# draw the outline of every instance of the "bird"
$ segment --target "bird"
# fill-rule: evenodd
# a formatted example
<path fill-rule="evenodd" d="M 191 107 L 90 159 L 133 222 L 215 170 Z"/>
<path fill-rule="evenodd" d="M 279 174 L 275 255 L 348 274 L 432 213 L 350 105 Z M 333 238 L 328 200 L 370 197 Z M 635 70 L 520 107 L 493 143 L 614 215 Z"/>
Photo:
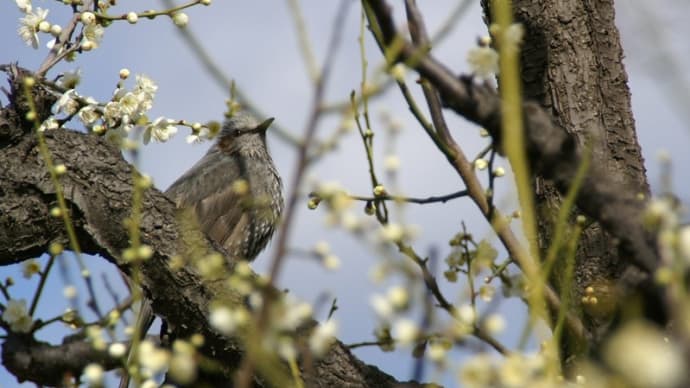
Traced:
<path fill-rule="evenodd" d="M 216 142 L 200 160 L 169 187 L 165 193 L 180 209 L 192 209 L 201 230 L 212 240 L 221 245 L 232 258 L 251 261 L 265 248 L 277 226 L 283 209 L 282 182 L 266 146 L 266 131 L 273 121 L 273 117 L 259 123 L 250 114 L 240 113 L 225 121 Z"/>
<path fill-rule="evenodd" d="M 250 113 L 240 112 L 225 120 L 215 142 L 201 159 L 175 181 L 164 193 L 175 205 L 178 211 L 191 210 L 199 229 L 210 239 L 223 248 L 230 259 L 252 261 L 266 247 L 278 225 L 284 205 L 282 181 L 268 150 L 266 142 L 266 132 L 274 119 L 270 118 L 259 123 Z M 155 319 L 150 301 L 143 298 L 134 330 L 142 339 Z M 129 378 L 126 370 L 120 382 L 120 388 L 128 388 Z"/>

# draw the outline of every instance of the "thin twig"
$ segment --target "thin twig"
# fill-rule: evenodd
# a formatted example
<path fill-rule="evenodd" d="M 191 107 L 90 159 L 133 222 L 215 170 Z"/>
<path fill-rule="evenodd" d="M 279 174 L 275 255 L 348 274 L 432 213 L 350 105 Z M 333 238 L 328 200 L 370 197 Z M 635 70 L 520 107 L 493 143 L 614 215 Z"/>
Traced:
<path fill-rule="evenodd" d="M 306 27 L 306 23 L 298 0 L 288 0 L 288 5 L 294 21 L 297 33 L 299 44 L 303 59 L 307 68 L 308 74 L 312 82 L 316 83 L 319 78 L 319 68 L 313 50 L 313 45 L 310 40 Z"/>
<path fill-rule="evenodd" d="M 473 171 L 471 165 L 455 142 L 446 128 L 437 128 L 438 134 L 449 149 L 441 148 L 451 164 L 465 182 L 471 197 L 485 217 L 493 216 L 487 219 L 493 227 L 499 238 L 509 253 L 519 265 L 535 265 L 532 259 L 508 226 L 502 219 L 501 214 L 497 211 L 491 212 L 482 187 Z M 398 40 L 399 34 L 396 30 L 388 5 L 383 0 L 364 0 L 363 4 L 370 22 L 372 32 L 383 52 L 387 52 L 387 47 L 395 42 L 399 45 Z M 459 101 L 474 101 L 467 88 L 462 87 L 453 74 L 441 64 L 427 56 L 415 58 L 415 68 L 427 79 L 436 86 L 444 86 L 443 92 L 454 95 Z M 409 44 L 404 44 L 399 54 L 390 59 L 397 61 L 403 61 L 410 58 L 417 53 L 419 49 Z M 570 313 L 566 319 L 572 331 L 581 338 L 586 334 L 581 321 Z M 556 293 L 550 287 L 544 286 L 544 297 L 547 303 L 557 309 L 560 305 L 560 301 Z M 479 117 L 475 106 L 466 106 L 466 110 L 461 111 L 471 120 L 475 120 Z M 488 120 L 494 119 L 492 115 Z"/>
<path fill-rule="evenodd" d="M 33 316 L 44 287 L 47 280 L 48 276 L 55 261 L 56 256 L 51 254 L 47 264 L 45 268 L 42 272 L 41 271 L 39 284 L 33 298 L 29 311 L 29 316 Z"/>
<path fill-rule="evenodd" d="M 57 63 L 66 55 L 76 50 L 74 47 L 79 47 L 78 43 L 75 42 L 74 46 L 69 48 L 65 48 L 67 43 L 71 40 L 72 35 L 80 19 L 80 14 L 75 12 L 75 13 L 69 23 L 64 27 L 62 32 L 56 40 L 55 44 L 46 58 L 41 65 L 36 73 L 36 77 L 43 78 L 49 69 L 53 67 Z"/>
<path fill-rule="evenodd" d="M 427 260 L 423 259 L 409 246 L 401 242 L 397 242 L 396 244 L 400 252 L 416 263 L 422 272 L 422 276 L 428 291 L 434 296 L 440 307 L 449 313 L 453 317 L 457 317 L 457 309 L 443 294 L 439 287 L 435 277 L 429 270 L 427 264 Z M 480 327 L 475 325 L 472 334 L 494 348 L 498 352 L 505 355 L 510 353 L 509 349 L 493 338 Z"/>
<path fill-rule="evenodd" d="M 197 36 L 193 34 L 190 28 L 184 28 L 177 31 L 187 46 L 193 53 L 193 57 L 197 58 L 207 72 L 226 93 L 233 83 L 232 79 L 225 73 L 203 46 Z M 235 91 L 237 99 L 245 110 L 257 117 L 267 117 L 271 116 L 264 112 L 239 88 L 235 86 Z M 301 142 L 285 128 L 274 122 L 270 127 L 270 131 L 275 133 L 279 139 L 294 147 L 299 147 Z M 171 0 L 161 0 L 163 4 L 169 7 L 175 5 Z"/>
<path fill-rule="evenodd" d="M 405 202 L 419 204 L 426 204 L 439 202 L 444 203 L 450 200 L 466 196 L 468 195 L 467 190 L 461 190 L 456 192 L 440 196 L 432 196 L 424 198 L 407 197 L 391 195 L 373 196 L 370 197 L 353 195 L 347 196 L 351 199 L 361 201 L 386 201 Z"/>
<path fill-rule="evenodd" d="M 315 134 L 321 115 L 320 107 L 323 101 L 325 87 L 331 70 L 335 54 L 339 46 L 344 22 L 344 14 L 349 4 L 348 0 L 342 0 L 338 11 L 325 61 L 318 81 L 315 86 L 313 102 L 304 137 L 297 150 L 298 157 L 295 172 L 291 180 L 290 191 L 283 218 L 283 222 L 276 241 L 276 247 L 269 273 L 270 282 L 275 282 L 281 269 L 282 260 L 286 251 L 290 228 L 294 215 L 302 181 L 307 167 L 308 157 L 308 152 Z"/>
<path fill-rule="evenodd" d="M 300 187 L 308 165 L 308 153 L 322 114 L 320 107 L 323 102 L 325 87 L 330 74 L 335 55 L 340 44 L 344 21 L 344 15 L 349 5 L 349 0 L 342 0 L 336 14 L 336 19 L 320 76 L 315 84 L 313 101 L 311 107 L 310 116 L 305 130 L 305 134 L 297 149 L 298 157 L 295 170 L 289 186 L 291 188 L 283 215 L 283 221 L 276 240 L 276 245 L 269 272 L 269 284 L 272 285 L 276 282 L 286 255 L 289 236 L 295 215 L 297 201 L 300 194 Z M 250 386 L 253 377 L 254 367 L 251 355 L 247 355 L 240 366 L 237 377 L 236 386 L 241 388 Z M 257 322 L 258 337 L 265 330 L 268 323 L 270 307 L 274 297 L 269 291 L 270 287 L 265 287 L 264 299 Z M 249 346 L 247 350 L 251 351 L 253 347 Z"/>

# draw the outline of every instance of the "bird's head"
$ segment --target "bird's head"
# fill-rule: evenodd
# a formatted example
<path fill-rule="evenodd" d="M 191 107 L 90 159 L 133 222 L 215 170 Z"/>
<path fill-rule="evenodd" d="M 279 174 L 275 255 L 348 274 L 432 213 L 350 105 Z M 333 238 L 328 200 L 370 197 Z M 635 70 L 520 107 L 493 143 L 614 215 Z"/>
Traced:
<path fill-rule="evenodd" d="M 231 152 L 238 151 L 246 151 L 253 152 L 255 147 L 265 149 L 265 135 L 266 131 L 274 120 L 274 118 L 270 118 L 259 123 L 254 117 L 246 113 L 239 113 L 228 119 L 226 119 L 218 136 L 217 144 L 220 149 Z"/>

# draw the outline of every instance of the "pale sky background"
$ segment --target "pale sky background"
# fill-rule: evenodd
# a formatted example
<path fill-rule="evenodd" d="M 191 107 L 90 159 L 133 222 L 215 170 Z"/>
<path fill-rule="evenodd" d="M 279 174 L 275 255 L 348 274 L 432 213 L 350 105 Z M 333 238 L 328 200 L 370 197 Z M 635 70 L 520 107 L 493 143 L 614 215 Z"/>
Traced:
<path fill-rule="evenodd" d="M 690 127 L 682 123 L 690 121 L 690 80 L 682 70 L 690 66 L 687 17 L 690 6 L 684 0 L 666 0 L 650 5 L 644 1 L 618 1 L 618 23 L 623 39 L 637 129 L 652 186 L 658 191 L 660 187 L 659 151 L 667 150 L 673 160 L 673 189 L 685 204 L 690 201 L 690 187 L 684 167 L 690 165 Z M 189 27 L 221 67 L 257 105 L 296 135 L 302 134 L 313 96 L 286 1 L 218 1 L 210 7 L 195 7 L 186 11 L 190 18 Z M 80 67 L 84 76 L 77 92 L 103 101 L 109 99 L 121 68 L 149 75 L 160 86 L 150 117 L 162 116 L 201 122 L 221 118 L 228 92 L 211 79 L 178 36 L 177 29 L 166 17 L 153 20 L 142 19 L 134 26 L 121 21 L 106 29 L 102 47 L 79 57 L 78 63 L 62 65 L 48 75 Z M 376 318 L 368 303 L 372 292 L 384 293 L 389 285 L 404 284 L 398 276 L 381 285 L 372 284 L 368 274 L 379 256 L 345 232 L 325 226 L 326 209 L 306 210 L 306 197 L 301 199 L 290 247 L 308 249 L 321 240 L 328 241 L 343 263 L 338 271 L 328 271 L 315 261 L 290 256 L 278 284 L 311 303 L 323 295 L 338 298 L 339 338 L 346 343 L 371 340 Z M 383 168 L 386 134 L 379 118 L 383 110 L 403 123 L 403 130 L 394 147 L 402 162 L 395 192 L 416 197 L 445 194 L 463 189 L 462 183 L 408 112 L 396 87 L 371 103 L 379 176 L 387 183 Z M 467 200 L 456 200 L 443 204 L 407 206 L 401 211 L 393 207 L 393 219 L 420 226 L 421 233 L 414 246 L 420 254 L 427 254 L 431 247 L 439 247 L 441 257 L 448 253 L 447 242 L 465 223 L 477 238 L 492 237 L 486 224 Z M 155 186 L 163 190 L 202 156 L 209 144 L 187 145 L 184 140 L 188 132 L 183 127 L 171 142 L 143 147 L 140 168 L 154 178 Z M 354 194 L 367 194 L 371 191 L 363 147 L 355 132 L 308 174 L 319 181 L 337 181 Z M 359 89 L 361 67 L 358 43 L 360 5 L 353 0 L 346 15 L 343 39 L 326 92 L 327 101 L 345 101 L 352 89 Z M 42 35 L 39 50 L 26 46 L 16 34 L 20 14 L 13 1 L 4 1 L 0 6 L 0 63 L 18 61 L 21 66 L 36 70 L 48 51 L 45 47 L 48 36 Z M 466 71 L 465 53 L 486 30 L 476 1 L 446 40 L 434 48 L 433 54 L 458 73 Z M 306 24 L 317 58 L 322 62 L 338 2 L 311 0 L 302 2 Z M 378 348 L 364 348 L 354 352 L 362 359 L 403 380 L 411 378 L 414 361 L 408 349 L 383 354 Z M 453 135 L 471 158 L 487 144 L 475 126 L 446 111 Z M 49 318 L 61 313 L 68 306 L 61 294 L 63 280 L 55 270 L 39 308 L 40 317 Z M 510 349 L 516 346 L 525 311 L 514 299 L 501 302 L 501 310 L 509 324 L 501 339 Z M 269 146 L 285 182 L 291 181 L 296 152 L 269 133 Z M 458 1 L 419 1 L 429 30 L 436 31 Z M 99 301 L 106 307 L 111 300 L 100 285 L 103 272 L 124 297 L 123 285 L 111 266 L 96 258 L 88 260 L 99 290 Z M 1 274 L 14 277 L 18 284 L 11 289 L 13 297 L 30 299 L 37 281 L 23 279 L 17 267 L 3 267 Z M 510 177 L 497 182 L 498 203 L 505 212 L 515 210 Z M 70 16 L 54 1 L 34 1 L 34 7 L 50 7 L 49 22 L 64 25 Z M 162 7 L 158 1 L 121 1 L 115 13 Z M 450 284 L 440 279 L 447 297 L 459 303 L 466 299 L 464 283 Z M 367 33 L 366 47 L 371 75 L 382 60 L 377 48 Z M 455 373 L 437 374 L 429 364 L 423 381 L 437 381 L 452 387 Z M 323 139 L 337 129 L 337 116 L 322 121 L 316 136 Z M 261 273 L 267 270 L 272 246 L 252 266 Z M 4 369 L 0 369 L 0 387 L 12 387 L 18 384 Z M 56 343 L 60 337 L 58 328 L 41 331 L 39 337 Z M 397 22 L 402 23 L 401 2 L 394 2 Z M 452 369 L 460 365 L 465 353 L 454 354 Z M 408 74 L 409 85 L 423 102 L 412 75 Z M 327 306 L 317 310 L 316 319 L 324 319 Z M 65 262 L 74 269 L 74 261 L 69 256 Z M 72 273 L 81 292 L 84 288 Z M 418 312 L 410 317 L 419 321 Z"/>

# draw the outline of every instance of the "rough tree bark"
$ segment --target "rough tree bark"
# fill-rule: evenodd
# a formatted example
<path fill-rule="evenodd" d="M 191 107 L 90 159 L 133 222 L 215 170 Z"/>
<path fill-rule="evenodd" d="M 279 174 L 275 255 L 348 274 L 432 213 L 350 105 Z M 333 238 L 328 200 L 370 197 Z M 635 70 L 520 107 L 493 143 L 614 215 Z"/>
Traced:
<path fill-rule="evenodd" d="M 221 335 L 210 326 L 207 317 L 209 302 L 217 299 L 244 303 L 224 283 L 203 281 L 192 268 L 171 269 L 168 263 L 176 254 L 189 255 L 192 248 L 197 256 L 217 251 L 210 243 L 192 230 L 181 231 L 176 221 L 174 204 L 155 188 L 145 191 L 141 224 L 141 242 L 151 246 L 155 252 L 152 258 L 141 263 L 141 284 L 157 315 L 165 318 L 174 338 L 187 338 L 196 333 L 202 334 L 205 339 L 201 352 L 218 363 L 221 379 L 213 382 L 213 386 L 230 386 L 232 381 L 232 372 L 238 367 L 244 353 L 237 340 Z M 14 67 L 11 82 L 10 105 L 0 108 L 0 192 L 0 267 L 35 257 L 47 251 L 53 241 L 69 246 L 62 221 L 49 215 L 50 209 L 56 205 L 56 191 L 39 151 L 33 124 L 23 119 L 29 110 L 21 90 L 21 72 Z M 65 164 L 68 172 L 60 179 L 83 252 L 102 257 L 127 274 L 131 267 L 119 257 L 129 245 L 127 230 L 122 222 L 131 212 L 133 169 L 124 159 L 120 151 L 98 136 L 60 129 L 45 132 L 45 139 L 55 162 Z M 28 380 L 44 385 L 60 385 L 65 374 L 79 375 L 85 364 L 102 361 L 104 366 L 118 365 L 101 352 L 89 352 L 71 342 L 53 346 L 33 340 L 31 336 L 10 334 L 3 342 L 3 364 L 21 381 Z M 324 358 L 304 368 L 302 377 L 309 387 L 330 387 L 337 386 L 364 387 L 419 386 L 415 383 L 402 383 L 373 366 L 364 364 L 338 341 Z M 39 86 L 33 88 L 39 117 L 47 117 L 54 99 Z M 265 386 L 261 378 L 255 378 L 255 386 Z M 269 367 L 286 368 L 274 363 Z"/>
<path fill-rule="evenodd" d="M 525 98 L 537 101 L 552 117 L 555 123 L 574 136 L 578 144 L 587 148 L 591 154 L 591 165 L 598 166 L 607 178 L 623 191 L 648 197 L 649 193 L 641 151 L 636 136 L 626 72 L 622 61 L 623 54 L 615 19 L 613 0 L 576 0 L 549 2 L 530 0 L 514 0 L 513 5 L 515 21 L 525 26 L 525 37 L 521 53 L 521 73 Z M 616 238 L 606 232 L 600 223 L 595 221 L 588 224 L 580 239 L 575 260 L 574 285 L 563 285 L 563 271 L 555 271 L 550 275 L 551 282 L 558 291 L 571 293 L 570 298 L 575 303 L 571 310 L 582 318 L 589 335 L 589 343 L 576 342 L 567 334 L 563 337 L 562 350 L 563 361 L 568 364 L 575 360 L 577 354 L 587 351 L 587 347 L 595 347 L 606 335 L 609 326 L 619 310 L 646 276 L 621 255 Z M 563 197 L 555 185 L 541 174 L 536 174 L 534 183 L 538 220 L 539 245 L 544 253 L 553 241 L 555 224 Z M 598 300 L 596 305 L 580 303 L 588 287 L 592 288 Z M 492 18 L 489 1 L 482 1 L 488 19 Z M 563 255 L 559 255 L 556 268 L 566 268 Z M 583 211 L 577 208 L 571 211 L 571 220 Z"/>
<path fill-rule="evenodd" d="M 575 202 L 578 209 L 592 221 L 577 257 L 577 279 L 574 292 L 578 296 L 589 286 L 595 286 L 595 295 L 603 302 L 585 316 L 579 306 L 569 308 L 585 325 L 569 325 L 565 330 L 561 357 L 569 366 L 585 351 L 597 352 L 612 319 L 620 316 L 620 298 L 632 299 L 632 293 L 639 294 L 640 310 L 663 325 L 668 318 L 664 293 L 649 277 L 659 265 L 659 256 L 654 235 L 643 226 L 642 217 L 648 198 L 648 188 L 630 111 L 630 102 L 619 39 L 613 18 L 612 1 L 581 1 L 547 2 L 531 0 L 516 3 L 517 21 L 524 23 L 527 29 L 522 77 L 530 96 L 523 102 L 524 132 L 529 165 L 538 183 L 540 230 L 542 247 L 547 246 L 552 232 L 553 216 L 562 195 L 568 192 L 585 157 L 593 153 L 594 160 L 580 185 Z M 484 127 L 491 135 L 498 150 L 502 150 L 500 99 L 496 90 L 485 84 L 478 84 L 470 77 L 458 77 L 430 54 L 420 60 L 418 52 L 426 48 L 398 40 L 402 35 L 395 27 L 390 6 L 383 0 L 363 1 L 371 7 L 370 25 L 375 35 L 380 35 L 383 48 L 394 47 L 399 54 L 392 60 L 409 64 L 441 94 L 444 105 L 467 119 Z M 547 295 L 547 300 L 554 311 L 561 307 Z M 490 14 L 488 1 L 482 1 L 485 11 Z M 505 245 L 511 255 L 517 254 Z M 555 276 L 551 282 L 558 286 Z"/>

